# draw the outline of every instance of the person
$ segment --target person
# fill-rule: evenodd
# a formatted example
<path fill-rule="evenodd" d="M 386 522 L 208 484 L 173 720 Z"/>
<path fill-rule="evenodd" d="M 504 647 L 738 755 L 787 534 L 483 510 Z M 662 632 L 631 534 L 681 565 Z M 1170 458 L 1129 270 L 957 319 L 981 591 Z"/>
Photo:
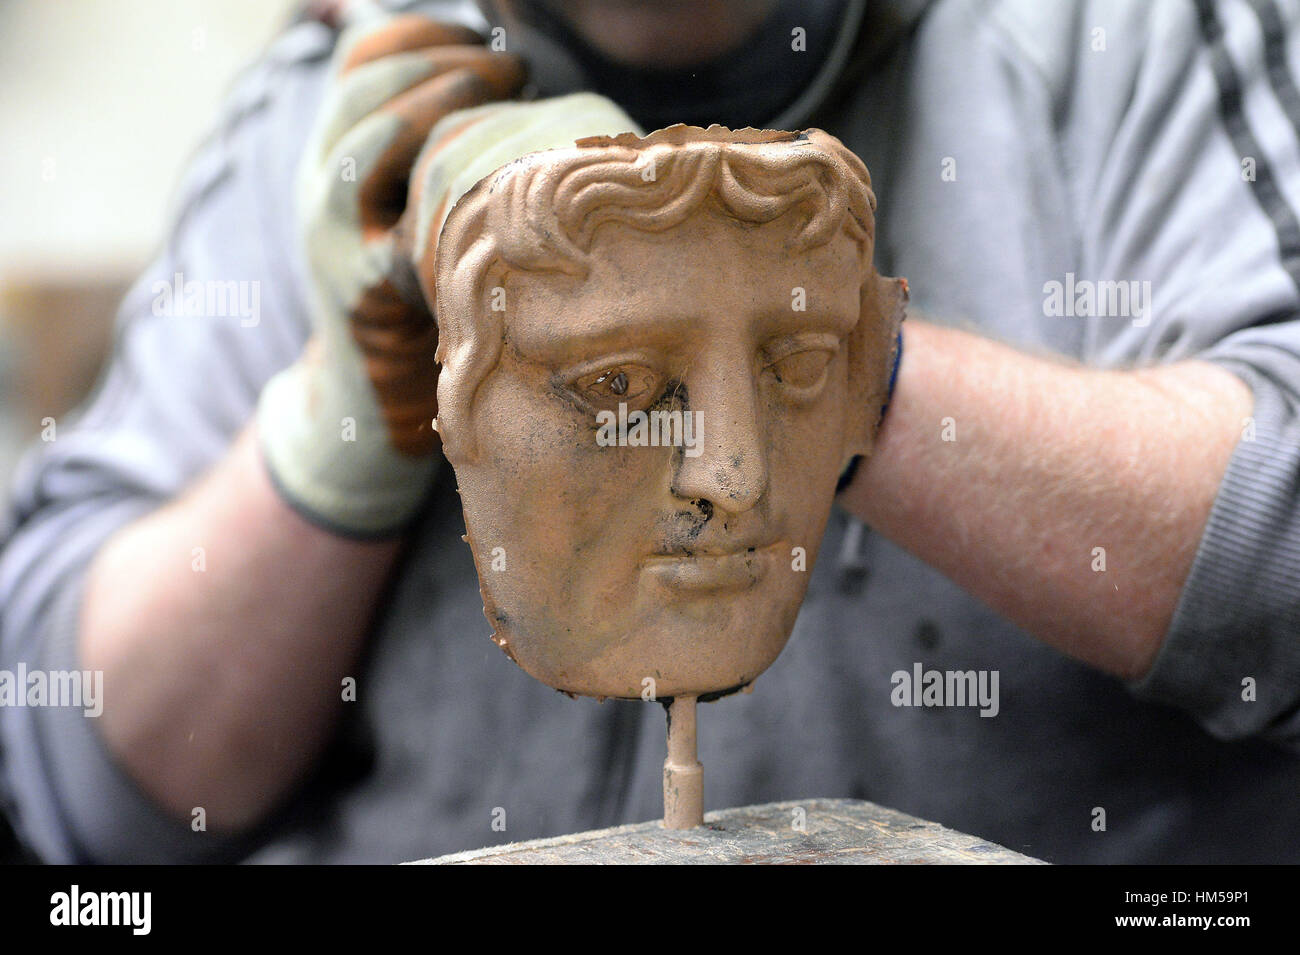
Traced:
<path fill-rule="evenodd" d="M 707 808 L 827 796 L 866 798 L 1055 862 L 1297 861 L 1300 824 L 1284 807 L 1300 782 L 1300 506 L 1300 219 L 1296 11 L 1268 1 L 1036 4 L 1028 0 L 837 0 L 752 3 L 516 0 L 484 6 L 424 2 L 392 5 L 470 27 L 528 64 L 527 95 L 545 99 L 583 87 L 612 98 L 648 130 L 676 122 L 827 129 L 867 163 L 878 196 L 876 265 L 913 288 L 897 384 L 875 448 L 839 499 L 789 647 L 749 694 L 722 700 L 700 713 L 701 758 L 710 768 Z M 115 354 L 92 402 L 23 460 L 0 567 L 0 668 L 102 669 L 107 700 L 97 721 L 60 706 L 0 709 L 3 801 L 23 842 L 47 861 L 395 861 L 657 817 L 663 741 L 659 707 L 561 698 L 517 669 L 489 642 L 453 480 L 403 405 L 374 399 L 347 453 L 376 433 L 366 423 L 407 421 L 412 448 L 427 452 L 419 498 L 384 497 L 394 472 L 359 455 L 305 472 L 335 479 L 344 527 L 272 481 L 261 402 L 271 381 L 352 372 L 308 340 L 339 308 L 318 290 L 331 276 L 298 240 L 293 192 L 311 129 L 365 127 L 341 105 L 351 45 L 332 62 L 334 14 L 297 22 L 235 91 L 225 120 L 190 172 L 170 242 L 124 302 Z M 156 306 L 156 283 L 259 282 L 262 314 L 186 316 Z M 352 63 L 401 90 L 402 51 L 374 40 Z M 378 186 L 368 194 L 387 213 L 352 220 L 368 241 L 387 242 L 403 193 Z M 992 693 L 979 708 L 946 694 L 950 674 L 977 674 Z"/>

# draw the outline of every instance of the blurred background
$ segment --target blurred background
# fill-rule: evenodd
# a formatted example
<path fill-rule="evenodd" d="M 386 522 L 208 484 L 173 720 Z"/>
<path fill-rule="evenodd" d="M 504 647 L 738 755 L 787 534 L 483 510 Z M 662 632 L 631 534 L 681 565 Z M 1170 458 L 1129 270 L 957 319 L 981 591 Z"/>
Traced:
<path fill-rule="evenodd" d="M 244 65 L 256 57 L 300 6 L 293 0 L 0 0 L 0 273 L 0 481 L 7 485 L 19 452 L 40 430 L 42 417 L 60 418 L 93 384 L 111 338 L 111 323 L 121 296 L 160 245 L 182 168 L 214 123 L 223 97 Z"/>
<path fill-rule="evenodd" d="M 216 120 L 223 97 L 241 70 L 297 12 L 299 0 L 0 0 L 0 285 L 0 482 L 7 486 L 21 449 L 40 432 L 42 417 L 60 418 L 92 387 L 111 340 L 112 322 L 121 296 L 162 243 L 181 170 Z M 0 864 L 22 858 L 0 815 Z"/>

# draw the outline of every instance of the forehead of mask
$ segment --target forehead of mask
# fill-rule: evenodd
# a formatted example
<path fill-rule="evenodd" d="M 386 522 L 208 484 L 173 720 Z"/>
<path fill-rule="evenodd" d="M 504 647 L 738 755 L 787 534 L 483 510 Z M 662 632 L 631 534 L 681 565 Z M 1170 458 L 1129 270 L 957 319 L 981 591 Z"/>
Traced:
<path fill-rule="evenodd" d="M 749 683 L 773 661 L 789 636 L 817 552 L 844 452 L 847 423 L 848 336 L 857 323 L 864 267 L 857 243 L 842 234 L 821 248 L 794 251 L 795 215 L 758 227 L 739 224 L 705 208 L 667 232 L 648 234 L 614 222 L 599 227 L 586 277 L 508 270 L 504 277 L 504 342 L 499 362 L 477 389 L 468 421 L 478 453 L 454 464 L 489 617 L 499 642 L 526 671 L 561 690 L 598 696 L 643 696 L 648 684 L 660 696 L 717 693 Z"/>

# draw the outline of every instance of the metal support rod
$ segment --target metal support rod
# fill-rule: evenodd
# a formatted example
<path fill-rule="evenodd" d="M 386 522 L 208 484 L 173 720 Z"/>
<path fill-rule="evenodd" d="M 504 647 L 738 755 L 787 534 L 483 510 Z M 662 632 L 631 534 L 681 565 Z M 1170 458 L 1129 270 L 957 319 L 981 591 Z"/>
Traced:
<path fill-rule="evenodd" d="M 667 708 L 667 745 L 668 753 L 664 766 L 664 827 L 668 829 L 688 829 L 703 825 L 703 768 L 697 757 L 696 722 L 696 696 L 677 696 Z"/>

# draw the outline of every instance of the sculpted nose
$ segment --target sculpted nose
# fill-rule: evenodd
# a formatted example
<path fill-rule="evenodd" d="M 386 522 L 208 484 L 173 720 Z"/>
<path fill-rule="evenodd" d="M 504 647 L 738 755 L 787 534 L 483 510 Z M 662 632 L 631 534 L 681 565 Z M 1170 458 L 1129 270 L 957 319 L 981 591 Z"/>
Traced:
<path fill-rule="evenodd" d="M 686 500 L 707 500 L 723 512 L 740 513 L 754 507 L 767 491 L 769 475 L 766 436 L 755 376 L 749 368 L 734 367 L 725 371 L 701 371 L 687 379 L 688 409 L 693 415 L 694 447 L 684 447 L 678 458 L 672 488 L 675 495 Z"/>

